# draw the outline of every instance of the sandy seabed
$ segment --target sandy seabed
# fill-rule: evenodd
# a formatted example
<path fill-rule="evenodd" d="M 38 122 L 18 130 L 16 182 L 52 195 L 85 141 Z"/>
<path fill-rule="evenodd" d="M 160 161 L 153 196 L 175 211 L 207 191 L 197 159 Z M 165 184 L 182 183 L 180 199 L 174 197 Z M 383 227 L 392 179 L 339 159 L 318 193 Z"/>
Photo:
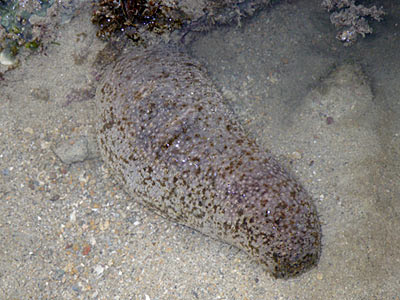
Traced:
<path fill-rule="evenodd" d="M 188 47 L 188 51 L 203 63 L 215 83 L 239 117 L 248 131 L 262 147 L 274 153 L 308 190 L 315 200 L 323 226 L 323 243 L 322 256 L 318 266 L 300 277 L 285 281 L 272 279 L 262 268 L 237 249 L 204 236 L 191 229 L 171 223 L 147 211 L 124 193 L 105 168 L 96 150 L 94 125 L 96 120 L 92 61 L 104 44 L 95 37 L 95 28 L 90 24 L 90 5 L 61 28 L 53 43 L 41 54 L 32 55 L 18 68 L 5 74 L 0 88 L 0 299 L 313 299 L 400 299 L 400 84 L 400 8 L 393 5 L 384 22 L 375 25 L 375 34 L 346 49 L 334 37 L 336 32 L 329 23 L 329 16 L 318 6 L 319 0 L 279 4 L 242 23 L 241 27 L 222 27 L 198 36 Z M 81 162 L 68 164 L 60 160 L 64 146 L 77 145 L 86 152 Z"/>

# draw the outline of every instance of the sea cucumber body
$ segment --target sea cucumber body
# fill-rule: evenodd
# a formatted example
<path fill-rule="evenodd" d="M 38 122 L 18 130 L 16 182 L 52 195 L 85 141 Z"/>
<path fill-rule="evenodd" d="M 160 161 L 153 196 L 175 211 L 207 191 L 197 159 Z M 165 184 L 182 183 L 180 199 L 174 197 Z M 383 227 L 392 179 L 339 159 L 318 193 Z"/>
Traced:
<path fill-rule="evenodd" d="M 104 76 L 96 96 L 99 107 L 98 135 L 100 147 L 105 161 L 123 183 L 128 193 L 158 214 L 238 247 L 263 264 L 274 277 L 285 278 L 299 274 L 316 264 L 320 256 L 321 244 L 321 232 L 319 219 L 311 199 L 303 188 L 267 153 L 259 148 L 253 140 L 247 136 L 200 65 L 186 54 L 175 49 L 159 47 L 155 49 L 137 50 L 124 54 Z"/>

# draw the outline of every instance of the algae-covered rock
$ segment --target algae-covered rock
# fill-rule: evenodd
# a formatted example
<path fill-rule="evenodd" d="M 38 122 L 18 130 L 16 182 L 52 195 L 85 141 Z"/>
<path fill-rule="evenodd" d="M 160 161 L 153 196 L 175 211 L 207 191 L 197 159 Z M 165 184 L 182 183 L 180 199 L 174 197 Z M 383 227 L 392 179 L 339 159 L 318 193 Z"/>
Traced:
<path fill-rule="evenodd" d="M 72 0 L 66 1 L 44 0 L 27 0 L 23 1 L 17 0 L 0 0 L 0 64 L 7 66 L 16 65 L 17 61 L 16 57 L 21 57 L 21 54 L 27 55 L 31 52 L 45 47 L 53 40 L 55 35 L 58 31 L 60 25 L 68 23 L 74 15 L 75 11 L 85 3 L 85 0 Z"/>
<path fill-rule="evenodd" d="M 106 39 L 112 36 L 116 33 L 121 33 L 129 37 L 136 42 L 157 43 L 160 39 L 159 35 L 163 35 L 163 39 L 171 39 L 171 31 L 177 34 L 172 38 L 178 38 L 191 32 L 208 30 L 216 25 L 229 24 L 236 24 L 240 25 L 242 19 L 251 16 L 271 2 L 270 0 L 200 0 L 196 1 L 190 0 L 163 0 L 159 1 L 147 0 L 124 0 L 120 1 L 106 0 L 95 1 L 92 20 L 99 28 L 97 35 L 101 38 Z"/>

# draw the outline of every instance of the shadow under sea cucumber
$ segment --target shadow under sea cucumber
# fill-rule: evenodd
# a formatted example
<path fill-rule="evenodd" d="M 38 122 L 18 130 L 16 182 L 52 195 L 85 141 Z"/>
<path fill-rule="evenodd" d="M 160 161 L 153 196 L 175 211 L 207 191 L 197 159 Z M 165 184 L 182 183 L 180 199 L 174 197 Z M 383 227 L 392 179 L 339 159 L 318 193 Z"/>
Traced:
<path fill-rule="evenodd" d="M 183 52 L 172 47 L 160 45 L 151 49 L 135 49 L 127 52 L 116 61 L 115 65 L 106 72 L 96 94 L 99 112 L 98 138 L 104 160 L 124 184 L 126 191 L 158 214 L 240 248 L 261 263 L 275 278 L 289 278 L 308 270 L 318 262 L 321 250 L 321 228 L 316 209 L 309 195 L 276 161 L 271 155 L 260 149 L 252 139 L 248 137 L 199 63 Z"/>

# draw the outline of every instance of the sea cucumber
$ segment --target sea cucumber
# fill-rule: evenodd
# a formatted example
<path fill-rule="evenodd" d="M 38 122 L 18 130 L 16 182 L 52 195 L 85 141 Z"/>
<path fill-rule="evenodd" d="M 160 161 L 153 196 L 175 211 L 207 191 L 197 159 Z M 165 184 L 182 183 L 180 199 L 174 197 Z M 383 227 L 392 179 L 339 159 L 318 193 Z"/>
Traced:
<path fill-rule="evenodd" d="M 182 51 L 168 46 L 158 46 L 152 49 L 135 49 L 125 52 L 105 74 L 95 94 L 99 112 L 98 139 L 104 160 L 124 185 L 127 192 L 147 207 L 161 215 L 242 249 L 259 262 L 276 278 L 288 278 L 307 271 L 318 262 L 321 250 L 321 228 L 316 209 L 309 195 L 277 162 L 269 153 L 261 149 L 245 132 L 199 63 Z"/>

